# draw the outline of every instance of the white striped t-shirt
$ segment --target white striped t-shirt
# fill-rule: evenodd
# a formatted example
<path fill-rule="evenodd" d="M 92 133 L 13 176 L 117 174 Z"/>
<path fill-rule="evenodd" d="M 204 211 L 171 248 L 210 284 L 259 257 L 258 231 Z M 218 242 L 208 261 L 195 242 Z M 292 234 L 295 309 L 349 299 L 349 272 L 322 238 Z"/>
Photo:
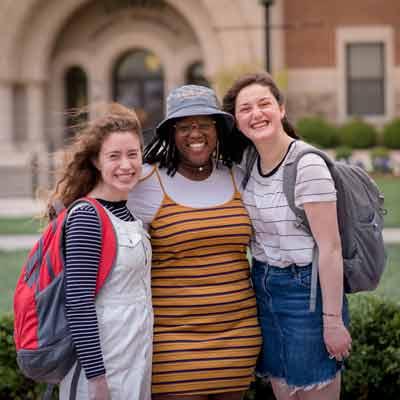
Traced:
<path fill-rule="evenodd" d="M 264 176 L 260 175 L 256 161 L 247 185 L 242 195 L 244 204 L 249 212 L 253 227 L 253 235 L 251 243 L 252 256 L 258 260 L 279 267 L 284 267 L 294 264 L 302 266 L 312 263 L 314 243 L 313 238 L 295 225 L 296 219 L 295 215 L 289 207 L 283 191 L 283 167 L 288 157 L 289 153 L 293 151 L 296 145 L 296 141 L 291 147 L 281 166 L 272 175 Z M 299 160 L 295 191 L 295 202 L 297 207 L 302 208 L 304 203 L 313 202 L 323 202 L 336 201 L 336 192 L 333 180 L 324 160 L 316 154 L 307 154 Z"/>

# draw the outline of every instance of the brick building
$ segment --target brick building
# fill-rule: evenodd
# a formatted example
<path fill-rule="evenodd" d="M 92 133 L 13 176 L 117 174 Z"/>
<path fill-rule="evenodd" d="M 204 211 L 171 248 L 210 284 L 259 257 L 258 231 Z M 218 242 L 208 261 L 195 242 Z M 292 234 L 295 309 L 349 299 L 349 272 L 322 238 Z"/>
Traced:
<path fill-rule="evenodd" d="M 265 27 L 265 9 L 260 0 L 65 0 L 61 2 L 48 0 L 1 0 L 0 5 L 0 179 L 2 185 L 0 196 L 29 195 L 38 178 L 31 170 L 32 157 L 37 155 L 41 166 L 48 150 L 59 148 L 72 133 L 67 127 L 71 121 L 64 113 L 65 109 L 114 99 L 139 110 L 146 128 L 150 129 L 162 117 L 165 94 L 173 87 L 188 82 L 206 83 L 218 87 L 240 70 L 259 69 L 265 62 L 266 37 L 269 44 L 271 70 L 287 97 L 289 114 L 295 120 L 304 115 L 320 114 L 339 124 L 354 115 L 360 115 L 378 125 L 400 115 L 400 2 L 396 0 L 338 0 L 331 2 L 316 0 L 275 0 L 269 8 L 269 26 Z"/>

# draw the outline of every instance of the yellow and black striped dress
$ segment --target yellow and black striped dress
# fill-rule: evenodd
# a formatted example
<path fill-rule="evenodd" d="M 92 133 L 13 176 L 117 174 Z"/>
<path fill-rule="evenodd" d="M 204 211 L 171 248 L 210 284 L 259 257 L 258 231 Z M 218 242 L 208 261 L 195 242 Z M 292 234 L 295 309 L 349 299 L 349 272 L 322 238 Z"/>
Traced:
<path fill-rule="evenodd" d="M 153 250 L 152 283 L 153 304 L 155 317 L 152 390 L 154 394 L 203 394 L 245 390 L 250 383 L 261 343 L 259 326 L 257 321 L 255 297 L 249 281 L 249 269 L 246 257 L 246 249 L 251 232 L 249 217 L 236 190 L 234 197 L 222 205 L 205 208 L 193 208 L 177 204 L 164 192 L 163 202 L 150 226 Z"/>

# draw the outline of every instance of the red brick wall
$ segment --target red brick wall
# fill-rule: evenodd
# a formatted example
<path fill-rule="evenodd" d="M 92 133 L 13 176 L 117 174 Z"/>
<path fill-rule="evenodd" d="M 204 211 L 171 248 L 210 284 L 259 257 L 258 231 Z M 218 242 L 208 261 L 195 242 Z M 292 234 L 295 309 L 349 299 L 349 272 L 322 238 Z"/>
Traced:
<path fill-rule="evenodd" d="M 400 0 L 284 0 L 284 5 L 285 56 L 288 68 L 321 67 L 329 67 L 336 65 L 335 54 L 335 29 L 340 26 L 391 25 L 395 28 L 394 32 L 395 60 L 396 65 L 400 65 Z"/>

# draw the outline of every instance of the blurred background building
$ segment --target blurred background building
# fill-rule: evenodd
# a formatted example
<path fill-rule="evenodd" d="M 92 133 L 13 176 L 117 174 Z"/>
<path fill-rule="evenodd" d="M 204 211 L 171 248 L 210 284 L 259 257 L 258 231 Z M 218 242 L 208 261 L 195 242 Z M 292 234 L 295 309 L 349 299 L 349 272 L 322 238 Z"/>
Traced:
<path fill-rule="evenodd" d="M 187 83 L 199 83 L 215 87 L 220 95 L 238 74 L 267 67 L 277 80 L 287 97 L 289 116 L 293 121 L 306 115 L 321 115 L 334 122 L 341 123 L 354 116 L 360 116 L 379 126 L 400 114 L 400 0 L 394 0 L 77 0 L 0 0 L 0 196 L 30 195 L 33 188 L 45 178 L 37 171 L 48 161 L 47 154 L 61 147 L 75 132 L 69 128 L 76 121 L 66 114 L 65 110 L 99 102 L 118 101 L 138 110 L 149 139 L 152 127 L 162 118 L 166 93 L 175 86 Z"/>

